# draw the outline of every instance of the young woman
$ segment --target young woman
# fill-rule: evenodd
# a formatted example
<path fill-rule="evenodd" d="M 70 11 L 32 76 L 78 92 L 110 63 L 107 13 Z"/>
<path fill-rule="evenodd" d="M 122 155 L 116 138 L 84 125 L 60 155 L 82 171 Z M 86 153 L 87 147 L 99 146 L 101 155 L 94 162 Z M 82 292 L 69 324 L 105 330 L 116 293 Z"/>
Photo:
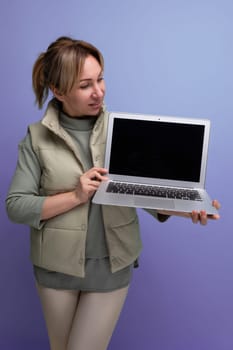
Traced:
<path fill-rule="evenodd" d="M 140 253 L 141 245 L 137 214 L 134 208 L 95 205 L 90 201 L 100 182 L 106 179 L 107 169 L 103 169 L 103 162 L 108 114 L 104 105 L 105 90 L 103 57 L 99 50 L 89 43 L 62 36 L 51 44 L 36 60 L 33 70 L 33 86 L 38 106 L 42 108 L 51 90 L 53 96 L 41 121 L 29 126 L 27 135 L 19 145 L 18 163 L 7 198 L 7 209 L 10 219 L 15 222 L 29 225 L 31 229 L 31 255 L 37 287 L 42 306 L 47 327 L 51 350 L 106 350 L 126 297 L 134 265 Z M 207 224 L 207 216 L 205 212 L 194 212 L 188 215 L 194 223 Z M 149 212 L 161 222 L 166 221 L 170 213 Z M 214 201 L 213 205 L 219 209 L 219 203 Z M 212 219 L 219 219 L 216 214 Z"/>

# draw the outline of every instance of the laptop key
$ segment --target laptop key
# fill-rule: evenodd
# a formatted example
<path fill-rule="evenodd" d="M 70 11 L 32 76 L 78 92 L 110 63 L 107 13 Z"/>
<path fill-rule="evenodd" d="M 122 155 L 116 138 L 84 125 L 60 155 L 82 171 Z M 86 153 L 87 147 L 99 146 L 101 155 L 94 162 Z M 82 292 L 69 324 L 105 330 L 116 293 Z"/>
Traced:
<path fill-rule="evenodd" d="M 115 193 L 128 194 L 157 197 L 162 198 L 172 198 L 184 200 L 196 200 L 200 201 L 202 200 L 197 190 L 191 190 L 171 188 L 167 188 L 156 186 L 148 186 L 144 185 L 130 184 L 114 182 L 110 182 L 107 189 L 107 192 Z"/>

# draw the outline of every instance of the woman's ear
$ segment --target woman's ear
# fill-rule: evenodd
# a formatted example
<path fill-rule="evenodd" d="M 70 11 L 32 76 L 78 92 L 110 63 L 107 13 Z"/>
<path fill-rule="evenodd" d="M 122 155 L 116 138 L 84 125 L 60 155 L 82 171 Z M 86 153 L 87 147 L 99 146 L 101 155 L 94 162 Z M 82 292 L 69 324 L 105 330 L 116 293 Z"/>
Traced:
<path fill-rule="evenodd" d="M 58 100 L 61 102 L 65 101 L 64 100 L 64 95 L 60 93 L 58 89 L 52 86 L 50 88 L 54 96 Z"/>

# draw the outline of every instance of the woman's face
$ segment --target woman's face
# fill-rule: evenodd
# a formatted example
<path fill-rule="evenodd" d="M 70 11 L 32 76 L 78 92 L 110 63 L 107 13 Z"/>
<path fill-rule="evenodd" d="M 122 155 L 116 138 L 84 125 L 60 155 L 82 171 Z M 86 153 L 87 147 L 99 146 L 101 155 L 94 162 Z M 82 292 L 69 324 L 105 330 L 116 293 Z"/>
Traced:
<path fill-rule="evenodd" d="M 99 114 L 102 106 L 105 93 L 105 84 L 103 76 L 103 72 L 101 67 L 97 60 L 93 56 L 88 55 L 84 62 L 83 68 L 81 72 L 80 78 L 74 85 L 71 91 L 65 95 L 58 95 L 55 91 L 54 95 L 62 102 L 63 107 L 63 111 L 72 117 L 77 117 L 87 115 L 95 116 Z"/>

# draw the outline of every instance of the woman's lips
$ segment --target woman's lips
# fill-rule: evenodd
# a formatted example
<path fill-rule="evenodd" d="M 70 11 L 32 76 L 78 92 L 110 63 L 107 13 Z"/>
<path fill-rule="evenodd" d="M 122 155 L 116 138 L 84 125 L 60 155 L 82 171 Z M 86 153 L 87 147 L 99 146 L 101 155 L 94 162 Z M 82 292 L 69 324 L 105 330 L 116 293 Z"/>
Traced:
<path fill-rule="evenodd" d="M 97 109 L 101 108 L 102 104 L 102 102 L 100 103 L 95 103 L 89 104 L 90 107 L 96 109 Z"/>

